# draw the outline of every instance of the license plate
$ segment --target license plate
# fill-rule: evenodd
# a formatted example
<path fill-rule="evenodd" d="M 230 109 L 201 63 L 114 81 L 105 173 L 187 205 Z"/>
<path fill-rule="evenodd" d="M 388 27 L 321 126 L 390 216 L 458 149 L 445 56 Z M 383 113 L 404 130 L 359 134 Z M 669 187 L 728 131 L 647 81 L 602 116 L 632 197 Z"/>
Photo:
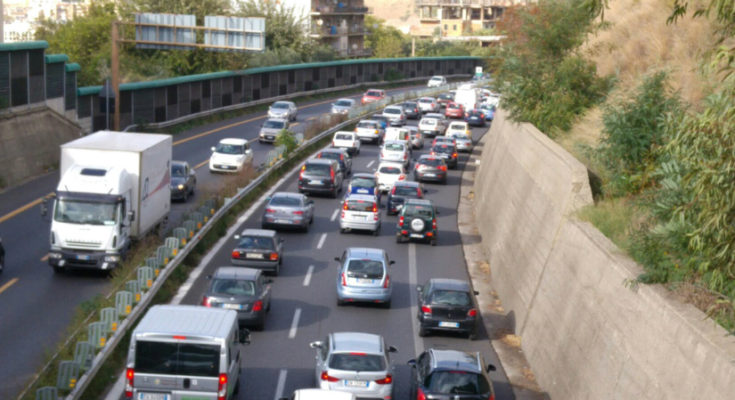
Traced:
<path fill-rule="evenodd" d="M 437 176 L 433 173 L 425 173 L 424 175 L 427 177 L 434 177 Z"/>
<path fill-rule="evenodd" d="M 366 189 L 358 189 L 357 192 L 358 193 L 368 194 L 370 192 Z"/>
<path fill-rule="evenodd" d="M 452 328 L 457 328 L 459 327 L 459 323 L 457 322 L 447 322 L 441 321 L 443 322 L 439 322 L 439 327 Z"/>
<path fill-rule="evenodd" d="M 363 284 L 373 284 L 374 282 L 375 281 L 371 279 L 359 278 L 357 280 L 358 283 Z"/>
<path fill-rule="evenodd" d="M 248 253 L 247 255 L 246 253 L 246 258 L 251 259 L 261 259 L 263 258 L 263 254 L 257 253 Z"/>
<path fill-rule="evenodd" d="M 289 220 L 281 219 L 277 219 L 273 222 L 280 224 L 291 224 L 291 221 Z"/>
<path fill-rule="evenodd" d="M 269 140 L 273 140 L 274 138 L 274 136 L 267 136 L 268 141 Z"/>
<path fill-rule="evenodd" d="M 242 306 L 239 304 L 223 304 L 222 307 L 226 309 L 230 309 L 237 310 L 242 309 Z"/>
<path fill-rule="evenodd" d="M 159 393 L 138 393 L 138 395 L 137 400 L 169 400 L 170 398 L 169 394 Z"/>
<path fill-rule="evenodd" d="M 86 255 L 77 255 L 77 259 L 82 260 L 90 260 L 90 256 Z"/>
<path fill-rule="evenodd" d="M 357 380 L 345 380 L 345 386 L 352 387 L 366 387 L 368 386 L 368 382 L 367 381 Z"/>
<path fill-rule="evenodd" d="M 415 238 L 423 238 L 423 235 L 421 234 L 410 234 L 410 237 Z"/>
<path fill-rule="evenodd" d="M 323 185 L 323 181 L 321 180 L 313 180 L 309 182 L 312 184 L 315 185 Z"/>

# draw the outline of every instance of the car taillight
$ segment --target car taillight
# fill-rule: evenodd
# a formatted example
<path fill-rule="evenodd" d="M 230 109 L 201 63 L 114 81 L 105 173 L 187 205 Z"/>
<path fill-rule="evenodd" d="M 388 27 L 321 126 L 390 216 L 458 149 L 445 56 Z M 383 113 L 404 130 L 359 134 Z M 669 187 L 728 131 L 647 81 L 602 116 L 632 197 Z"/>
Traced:
<path fill-rule="evenodd" d="M 328 375 L 329 374 L 325 371 L 323 371 L 320 377 L 322 381 L 335 382 L 339 381 L 339 379 Z"/>
<path fill-rule="evenodd" d="M 399 219 L 398 225 L 402 227 L 404 224 L 404 216 L 400 216 Z"/>
<path fill-rule="evenodd" d="M 270 253 L 270 259 L 271 261 L 275 261 L 278 260 L 278 254 L 279 253 L 274 252 Z"/>
<path fill-rule="evenodd" d="M 439 170 L 443 171 L 447 171 L 447 166 L 445 165 L 440 165 L 439 168 Z"/>
<path fill-rule="evenodd" d="M 436 219 L 433 219 L 432 222 L 432 227 L 435 231 L 437 228 L 437 224 Z"/>
<path fill-rule="evenodd" d="M 395 195 L 396 191 L 396 187 L 394 186 L 391 190 L 391 195 Z"/>
<path fill-rule="evenodd" d="M 211 307 L 211 299 L 209 298 L 210 297 L 204 296 L 202 300 L 202 305 L 206 307 Z"/>
<path fill-rule="evenodd" d="M 335 173 L 333 169 L 330 169 L 330 177 L 333 183 L 335 180 Z"/>
<path fill-rule="evenodd" d="M 470 317 L 475 317 L 477 314 L 477 310 L 473 308 L 469 310 L 467 315 Z"/>
<path fill-rule="evenodd" d="M 341 275 L 341 284 L 342 286 L 346 286 L 347 285 L 346 280 L 345 274 L 343 272 Z"/>
<path fill-rule="evenodd" d="M 254 303 L 252 311 L 261 311 L 263 308 L 263 304 L 262 300 L 258 300 Z"/>
<path fill-rule="evenodd" d="M 373 203 L 372 211 L 373 213 L 377 213 L 378 212 L 378 208 L 377 204 Z"/>
<path fill-rule="evenodd" d="M 376 129 L 374 132 L 376 135 L 379 134 L 379 130 Z"/>
<path fill-rule="evenodd" d="M 384 153 L 381 149 L 380 156 L 381 158 L 384 157 Z"/>
<path fill-rule="evenodd" d="M 218 400 L 226 400 L 227 396 L 227 385 L 228 379 L 227 374 L 223 373 L 219 376 L 218 386 L 217 399 Z"/>
<path fill-rule="evenodd" d="M 404 160 L 406 160 L 408 155 L 407 153 L 404 153 Z"/>
<path fill-rule="evenodd" d="M 421 189 L 419 187 L 417 190 L 417 195 L 420 199 L 421 198 L 423 197 L 423 193 Z"/>
<path fill-rule="evenodd" d="M 457 158 L 457 154 L 455 151 L 452 155 L 452 158 Z"/>
<path fill-rule="evenodd" d="M 375 381 L 376 384 L 391 384 L 392 382 L 392 377 L 389 373 L 385 378 L 376 380 Z"/>
<path fill-rule="evenodd" d="M 402 175 L 399 175 L 398 180 L 400 181 L 405 180 L 406 176 L 404 174 L 400 174 Z"/>
<path fill-rule="evenodd" d="M 433 151 L 431 151 L 430 154 L 431 156 L 435 156 L 437 154 Z"/>
<path fill-rule="evenodd" d="M 417 395 L 416 400 L 426 400 L 426 397 L 423 391 L 419 388 L 417 391 Z"/>
<path fill-rule="evenodd" d="M 431 306 L 423 305 L 421 308 L 422 312 L 426 314 L 431 314 L 432 312 Z"/>
<path fill-rule="evenodd" d="M 340 218 L 341 217 L 343 220 L 345 217 L 345 212 L 343 211 L 342 210 Z"/>
<path fill-rule="evenodd" d="M 266 213 L 275 213 L 276 211 L 275 209 L 267 208 L 265 210 Z"/>
<path fill-rule="evenodd" d="M 304 166 L 302 166 L 299 176 L 299 179 L 303 179 L 303 174 L 306 168 L 305 164 Z"/>
<path fill-rule="evenodd" d="M 133 387 L 134 379 L 134 369 L 132 368 L 127 368 L 126 372 L 126 376 L 125 397 L 128 398 L 132 398 L 134 386 Z"/>
<path fill-rule="evenodd" d="M 305 213 L 302 211 L 293 211 L 292 213 L 295 215 L 302 215 Z"/>
<path fill-rule="evenodd" d="M 236 259 L 236 258 L 240 258 L 240 252 L 238 251 L 232 251 L 231 256 L 231 258 Z"/>
<path fill-rule="evenodd" d="M 343 206 L 343 210 L 346 210 L 344 211 L 348 210 L 348 204 L 345 200 L 345 202 Z"/>
<path fill-rule="evenodd" d="M 488 400 L 495 400 L 495 398 L 494 394 L 491 394 L 488 398 Z"/>
<path fill-rule="evenodd" d="M 388 288 L 390 284 L 390 276 L 388 275 L 386 275 L 384 283 L 383 288 Z"/>

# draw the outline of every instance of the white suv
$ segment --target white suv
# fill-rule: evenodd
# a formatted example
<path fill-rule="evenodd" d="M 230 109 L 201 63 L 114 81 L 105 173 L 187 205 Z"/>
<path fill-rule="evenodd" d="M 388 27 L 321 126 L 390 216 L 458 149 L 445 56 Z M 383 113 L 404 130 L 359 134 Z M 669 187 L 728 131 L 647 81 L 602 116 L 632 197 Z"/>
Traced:
<path fill-rule="evenodd" d="M 404 164 L 400 162 L 391 162 L 385 161 L 380 163 L 375 174 L 377 179 L 378 189 L 382 192 L 387 192 L 391 190 L 395 182 L 399 181 L 406 180 L 406 170 Z"/>
<path fill-rule="evenodd" d="M 345 148 L 350 155 L 359 154 L 360 152 L 360 141 L 356 133 L 351 131 L 339 131 L 334 134 L 332 142 L 332 147 L 339 148 Z"/>

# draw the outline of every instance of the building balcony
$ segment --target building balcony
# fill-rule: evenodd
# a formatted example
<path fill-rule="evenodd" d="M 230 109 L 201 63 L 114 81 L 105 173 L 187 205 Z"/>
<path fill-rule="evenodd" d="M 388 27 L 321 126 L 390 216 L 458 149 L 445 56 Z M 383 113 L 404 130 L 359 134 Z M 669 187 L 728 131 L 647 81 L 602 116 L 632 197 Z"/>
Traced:
<path fill-rule="evenodd" d="M 506 5 L 509 1 L 507 0 L 416 0 L 416 6 L 450 6 L 461 7 L 481 7 L 502 6 Z M 510 3 L 514 2 L 511 0 Z"/>
<path fill-rule="evenodd" d="M 334 6 L 318 5 L 313 7 L 311 11 L 311 15 L 363 15 L 368 13 L 368 7 L 344 6 Z"/>
<path fill-rule="evenodd" d="M 347 28 L 331 26 L 314 27 L 310 32 L 310 36 L 314 38 L 330 37 L 351 36 L 363 36 L 369 34 L 369 31 L 363 27 L 359 27 Z"/>

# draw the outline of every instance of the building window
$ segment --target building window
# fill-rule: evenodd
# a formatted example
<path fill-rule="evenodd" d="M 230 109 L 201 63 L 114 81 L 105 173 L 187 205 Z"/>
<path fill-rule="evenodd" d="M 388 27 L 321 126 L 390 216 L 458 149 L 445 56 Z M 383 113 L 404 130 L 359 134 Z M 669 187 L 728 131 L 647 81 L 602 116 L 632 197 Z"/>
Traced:
<path fill-rule="evenodd" d="M 447 31 L 448 30 L 448 26 L 446 23 L 444 26 L 444 30 Z"/>
<path fill-rule="evenodd" d="M 453 26 L 453 30 L 456 31 L 457 31 L 457 26 L 455 23 Z"/>

